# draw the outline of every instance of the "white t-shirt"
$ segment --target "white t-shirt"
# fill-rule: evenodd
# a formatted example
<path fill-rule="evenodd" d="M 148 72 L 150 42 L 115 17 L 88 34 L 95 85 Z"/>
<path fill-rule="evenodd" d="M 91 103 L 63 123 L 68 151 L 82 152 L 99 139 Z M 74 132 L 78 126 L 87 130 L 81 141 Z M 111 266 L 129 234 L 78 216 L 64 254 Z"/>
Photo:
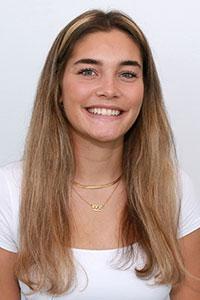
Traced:
<path fill-rule="evenodd" d="M 21 289 L 21 299 L 34 300 L 48 300 L 52 299 L 69 300 L 144 300 L 169 300 L 169 294 L 172 286 L 167 285 L 153 285 L 154 281 L 153 278 L 149 280 L 144 280 L 137 278 L 133 270 L 133 266 L 141 267 L 144 263 L 144 254 L 137 243 L 133 245 L 136 252 L 135 260 L 131 269 L 125 270 L 116 270 L 110 261 L 115 257 L 117 251 L 121 251 L 124 249 L 98 250 L 74 249 L 73 250 L 77 272 L 78 285 L 72 293 L 57 297 L 49 296 L 44 294 L 38 293 L 28 296 L 24 294 L 31 291 L 23 282 L 19 282 Z M 0 169 L 0 247 L 12 252 L 18 252 L 19 233 L 18 228 L 20 189 L 22 171 L 21 168 L 21 163 L 17 162 L 8 165 Z M 185 173 L 181 172 L 183 193 L 181 209 L 180 223 L 178 235 L 179 238 L 184 236 L 199 228 L 200 228 L 200 202 L 195 197 L 193 187 L 189 178 Z M 86 286 L 87 278 L 88 276 L 88 285 Z"/>

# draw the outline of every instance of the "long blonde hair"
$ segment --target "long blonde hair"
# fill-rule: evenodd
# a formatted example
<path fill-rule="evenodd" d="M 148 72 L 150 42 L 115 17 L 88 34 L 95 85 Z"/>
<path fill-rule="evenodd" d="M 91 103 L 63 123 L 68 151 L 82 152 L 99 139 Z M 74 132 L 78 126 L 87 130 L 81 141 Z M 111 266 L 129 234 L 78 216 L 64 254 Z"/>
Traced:
<path fill-rule="evenodd" d="M 124 141 L 123 170 L 127 192 L 127 203 L 122 222 L 121 238 L 125 246 L 130 232 L 133 232 L 139 244 L 145 252 L 147 257 L 145 266 L 141 269 L 136 271 L 137 276 L 145 278 L 155 275 L 158 283 L 174 284 L 179 281 L 183 274 L 182 262 L 177 240 L 177 231 L 179 211 L 178 201 L 179 197 L 177 165 L 176 155 L 172 132 L 166 114 L 156 69 L 148 43 L 143 33 L 130 17 L 118 11 L 105 12 L 98 10 L 92 10 L 84 13 L 72 21 L 59 33 L 49 53 L 39 81 L 31 122 L 27 138 L 23 162 L 23 177 L 21 191 L 20 230 L 20 247 L 16 269 L 17 277 L 31 287 L 34 291 L 45 290 L 51 294 L 59 295 L 73 287 L 76 277 L 76 273 L 71 246 L 70 208 L 68 204 L 70 182 L 74 175 L 75 163 L 71 138 L 67 119 L 59 103 L 62 88 L 61 84 L 65 67 L 77 42 L 86 35 L 94 32 L 118 29 L 128 34 L 139 47 L 143 59 L 144 98 L 140 113 L 132 128 L 126 133 Z M 130 261 L 134 255 L 134 251 L 131 247 L 129 254 L 125 253 L 126 262 Z"/>

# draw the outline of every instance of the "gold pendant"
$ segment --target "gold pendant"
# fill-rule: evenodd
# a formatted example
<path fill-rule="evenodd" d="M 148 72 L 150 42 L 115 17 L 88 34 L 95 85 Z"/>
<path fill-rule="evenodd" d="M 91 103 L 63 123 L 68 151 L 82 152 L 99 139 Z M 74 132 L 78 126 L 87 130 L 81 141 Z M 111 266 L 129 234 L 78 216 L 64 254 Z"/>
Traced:
<path fill-rule="evenodd" d="M 104 205 L 102 204 L 90 204 L 90 205 L 92 209 L 93 210 L 99 212 L 103 210 Z"/>

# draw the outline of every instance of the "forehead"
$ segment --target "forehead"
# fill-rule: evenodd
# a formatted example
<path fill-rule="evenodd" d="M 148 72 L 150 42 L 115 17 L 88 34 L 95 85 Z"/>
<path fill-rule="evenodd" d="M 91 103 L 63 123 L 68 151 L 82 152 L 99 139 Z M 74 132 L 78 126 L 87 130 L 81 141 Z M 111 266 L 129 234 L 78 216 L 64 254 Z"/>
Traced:
<path fill-rule="evenodd" d="M 101 31 L 88 34 L 78 41 L 76 43 L 74 47 L 72 52 L 71 59 L 74 59 L 78 57 L 93 57 L 98 58 L 110 56 L 116 57 L 116 55 L 120 59 L 138 59 L 141 63 L 141 54 L 138 46 L 130 36 L 124 32 L 117 29 L 113 29 L 113 30 L 106 32 Z"/>

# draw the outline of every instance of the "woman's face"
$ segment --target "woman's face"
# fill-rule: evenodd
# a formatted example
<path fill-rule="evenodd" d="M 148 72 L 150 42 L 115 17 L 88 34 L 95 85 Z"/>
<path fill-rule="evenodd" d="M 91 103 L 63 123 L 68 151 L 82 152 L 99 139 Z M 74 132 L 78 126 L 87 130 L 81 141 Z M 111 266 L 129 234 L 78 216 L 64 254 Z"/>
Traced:
<path fill-rule="evenodd" d="M 62 99 L 65 112 L 71 126 L 73 135 L 102 142 L 118 141 L 122 141 L 125 134 L 134 123 L 139 113 L 143 99 L 144 88 L 142 72 L 142 61 L 140 52 L 137 46 L 130 37 L 121 31 L 114 29 L 109 32 L 97 32 L 89 34 L 76 43 L 71 57 L 66 66 L 62 83 Z"/>

